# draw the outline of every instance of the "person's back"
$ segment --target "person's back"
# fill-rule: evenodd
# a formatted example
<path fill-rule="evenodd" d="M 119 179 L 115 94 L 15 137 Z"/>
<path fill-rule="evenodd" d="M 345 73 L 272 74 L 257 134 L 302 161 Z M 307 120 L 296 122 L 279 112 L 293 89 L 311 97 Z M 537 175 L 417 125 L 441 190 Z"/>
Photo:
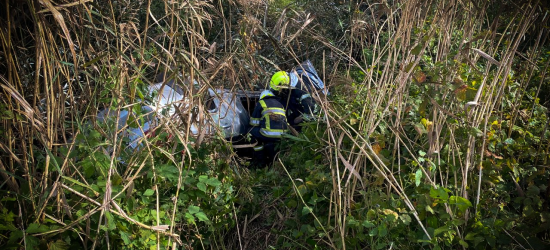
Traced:
<path fill-rule="evenodd" d="M 267 90 L 262 93 L 258 102 L 251 116 L 250 123 L 252 127 L 250 133 L 257 142 L 259 144 L 253 149 L 257 152 L 255 157 L 258 162 L 263 163 L 266 161 L 272 161 L 275 154 L 275 143 L 279 142 L 283 135 L 288 129 L 288 125 L 286 117 L 286 112 L 278 98 L 270 91 Z M 265 150 L 264 147 L 268 147 Z"/>
<path fill-rule="evenodd" d="M 259 133 L 267 138 L 272 138 L 276 139 L 281 138 L 282 134 L 288 129 L 287 124 L 286 116 L 286 112 L 282 104 L 277 97 L 273 96 L 267 96 L 259 100 L 253 112 L 251 119 L 251 125 L 259 127 Z"/>

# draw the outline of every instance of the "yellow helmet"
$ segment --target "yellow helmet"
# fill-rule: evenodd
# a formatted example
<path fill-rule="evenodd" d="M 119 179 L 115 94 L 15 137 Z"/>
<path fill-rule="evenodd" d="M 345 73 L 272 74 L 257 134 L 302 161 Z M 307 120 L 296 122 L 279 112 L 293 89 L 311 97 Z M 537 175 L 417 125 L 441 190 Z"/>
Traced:
<path fill-rule="evenodd" d="M 288 85 L 289 85 L 290 81 L 290 78 L 287 72 L 283 71 L 277 71 L 272 77 L 270 83 L 270 88 L 276 91 L 280 90 L 281 88 L 281 86 Z"/>

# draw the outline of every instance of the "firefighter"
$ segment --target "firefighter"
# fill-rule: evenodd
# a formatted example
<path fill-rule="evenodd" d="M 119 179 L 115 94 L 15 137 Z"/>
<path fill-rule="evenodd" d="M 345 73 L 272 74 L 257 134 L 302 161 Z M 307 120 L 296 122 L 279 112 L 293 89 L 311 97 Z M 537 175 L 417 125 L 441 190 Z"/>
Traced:
<path fill-rule="evenodd" d="M 264 90 L 261 94 L 258 102 L 251 116 L 250 123 L 252 127 L 249 133 L 250 133 L 257 143 L 257 144 L 254 148 L 255 154 L 254 158 L 256 162 L 262 165 L 272 162 L 276 153 L 275 147 L 285 132 L 287 132 L 288 126 L 285 109 L 277 97 L 270 90 Z"/>
<path fill-rule="evenodd" d="M 304 120 L 308 120 L 312 119 L 316 108 L 316 104 L 311 94 L 314 87 L 309 76 L 293 72 L 290 74 L 284 71 L 278 71 L 271 77 L 270 86 L 271 90 L 279 96 L 283 105 L 287 111 L 287 116 L 289 124 L 298 130 L 300 130 L 300 126 L 297 126 Z"/>

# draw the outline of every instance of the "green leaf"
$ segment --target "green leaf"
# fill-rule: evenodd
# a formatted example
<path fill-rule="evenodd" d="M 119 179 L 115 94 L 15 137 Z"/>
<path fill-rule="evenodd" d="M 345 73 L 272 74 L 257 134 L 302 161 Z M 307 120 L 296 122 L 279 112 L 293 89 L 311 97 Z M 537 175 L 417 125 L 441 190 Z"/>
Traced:
<path fill-rule="evenodd" d="M 445 226 L 440 227 L 436 229 L 435 229 L 434 233 L 434 237 L 440 234 L 451 230 L 449 228 L 446 224 Z"/>
<path fill-rule="evenodd" d="M 108 228 L 109 230 L 113 230 L 116 229 L 116 225 L 114 216 L 113 216 L 110 211 L 109 213 L 108 210 L 105 214 Z"/>
<path fill-rule="evenodd" d="M 369 231 L 369 236 L 373 237 L 377 235 L 378 233 L 378 229 L 379 228 L 375 227 Z"/>
<path fill-rule="evenodd" d="M 200 207 L 192 205 L 191 204 L 188 208 L 190 214 L 195 214 L 199 212 L 200 211 Z"/>
<path fill-rule="evenodd" d="M 533 185 L 530 185 L 527 189 L 527 193 L 526 191 L 527 196 L 535 196 L 539 195 L 540 191 L 540 190 L 537 186 Z"/>
<path fill-rule="evenodd" d="M 472 205 L 470 201 L 460 196 L 451 196 L 449 202 L 450 200 L 450 204 L 455 205 L 459 208 L 459 210 L 463 212 L 470 207 L 472 207 Z"/>
<path fill-rule="evenodd" d="M 206 184 L 202 182 L 198 182 L 200 183 L 197 183 L 197 188 L 202 191 L 206 193 L 207 189 Z"/>
<path fill-rule="evenodd" d="M 193 215 L 189 213 L 185 213 L 185 217 L 189 223 L 193 223 L 193 225 L 195 221 L 195 217 Z"/>
<path fill-rule="evenodd" d="M 26 250 L 30 250 L 39 249 L 38 246 L 40 245 L 40 241 L 37 237 L 31 236 L 26 236 L 25 243 L 26 241 Z"/>
<path fill-rule="evenodd" d="M 87 62 L 82 65 L 82 68 L 84 68 L 88 67 L 92 65 L 101 59 L 109 54 L 110 53 L 103 53 L 103 54 L 98 56 Z M 144 97 L 140 98 L 143 99 L 143 98 Z"/>
<path fill-rule="evenodd" d="M 216 178 L 212 177 L 208 179 L 205 183 L 211 186 L 216 187 L 222 184 L 221 183 L 217 178 Z"/>
<path fill-rule="evenodd" d="M 507 138 L 504 142 L 504 143 L 509 145 L 514 144 L 515 140 L 514 142 L 514 139 L 510 138 Z"/>
<path fill-rule="evenodd" d="M 422 39 L 423 42 L 426 42 L 432 37 L 428 34 L 427 34 L 423 36 Z"/>
<path fill-rule="evenodd" d="M 483 136 L 483 131 L 479 130 L 481 129 L 476 128 L 472 128 L 472 129 L 471 133 L 477 137 L 479 137 Z"/>
<path fill-rule="evenodd" d="M 415 61 L 413 61 L 409 63 L 404 69 L 405 72 L 410 72 L 414 65 L 415 65 Z"/>
<path fill-rule="evenodd" d="M 365 220 L 362 224 L 364 227 L 369 228 L 376 227 L 374 226 L 376 225 L 371 222 L 367 220 Z"/>
<path fill-rule="evenodd" d="M 456 226 L 460 226 L 466 223 L 465 222 L 465 221 L 461 219 L 454 219 L 451 221 L 452 225 Z"/>
<path fill-rule="evenodd" d="M 175 183 L 178 181 L 179 177 L 179 172 L 178 168 L 171 164 L 165 164 L 158 167 L 159 175 L 160 175 L 170 181 Z"/>
<path fill-rule="evenodd" d="M 431 207 L 430 205 L 426 205 L 425 210 L 433 214 L 435 214 L 435 212 Z"/>
<path fill-rule="evenodd" d="M 355 220 L 353 216 L 352 217 L 351 215 L 347 217 L 348 222 L 347 223 L 348 226 L 354 227 L 358 225 L 359 225 L 359 221 Z"/>
<path fill-rule="evenodd" d="M 83 161 L 82 166 L 84 170 L 84 175 L 87 179 L 88 178 L 92 177 L 96 170 L 94 165 L 89 162 Z M 64 175 L 63 177 L 65 177 Z"/>
<path fill-rule="evenodd" d="M 423 157 L 423 156 L 427 155 L 425 154 L 427 153 L 421 150 L 419 151 L 419 155 Z"/>
<path fill-rule="evenodd" d="M 40 225 L 35 223 L 32 223 L 27 227 L 26 232 L 28 234 L 41 233 L 45 232 L 49 230 L 48 226 L 44 225 Z"/>
<path fill-rule="evenodd" d="M 418 45 L 414 48 L 411 50 L 411 54 L 415 55 L 419 55 L 422 49 L 423 45 L 421 44 Z"/>
<path fill-rule="evenodd" d="M 286 202 L 286 206 L 289 208 L 295 208 L 297 205 L 297 201 L 292 199 Z"/>
<path fill-rule="evenodd" d="M 302 142 L 310 142 L 306 139 L 305 139 L 298 137 L 288 134 L 283 134 L 283 138 L 287 138 L 295 141 Z"/>
<path fill-rule="evenodd" d="M 90 186 L 83 183 L 77 180 L 70 177 L 65 176 L 61 176 L 62 178 L 71 182 L 75 184 L 83 187 L 89 189 L 87 190 L 93 191 L 96 196 L 100 195 L 99 194 L 99 193 L 94 191 Z M 92 171 L 96 171 L 95 170 L 92 166 Z"/>
<path fill-rule="evenodd" d="M 136 92 L 140 98 L 141 100 L 145 99 L 145 98 L 142 92 L 139 88 L 136 88 Z"/>
<path fill-rule="evenodd" d="M 194 215 L 200 220 L 198 221 L 204 221 L 202 222 L 209 221 L 208 217 L 203 212 L 199 212 Z"/>
<path fill-rule="evenodd" d="M 150 189 L 148 189 L 142 194 L 145 196 L 152 196 L 154 194 L 154 190 Z"/>
<path fill-rule="evenodd" d="M 13 119 L 14 117 L 14 115 L 12 111 L 10 110 L 3 110 L 2 113 L 3 116 L 1 118 L 8 120 L 9 119 Z"/>
<path fill-rule="evenodd" d="M 10 235 L 8 242 L 9 243 L 14 243 L 18 242 L 19 239 L 23 238 L 23 231 L 19 230 L 15 231 L 13 231 Z"/>
<path fill-rule="evenodd" d="M 200 175 L 202 176 L 199 176 L 199 182 L 205 183 L 204 182 L 208 181 L 208 176 L 204 175 Z"/>
<path fill-rule="evenodd" d="M 63 61 L 58 61 L 62 64 L 68 66 L 74 66 L 74 64 L 69 62 Z"/>
<path fill-rule="evenodd" d="M 6 225 L 5 225 L 0 224 L 0 231 L 8 230 L 10 231 L 14 231 L 18 229 L 12 224 Z"/>
<path fill-rule="evenodd" d="M 121 238 L 123 241 L 125 245 L 129 245 L 131 242 L 130 237 L 128 236 L 131 236 L 127 233 L 123 231 L 120 231 L 120 234 Z"/>
<path fill-rule="evenodd" d="M 449 197 L 445 189 L 441 187 L 436 189 L 432 187 L 431 186 L 430 193 L 430 197 L 435 199 L 439 199 L 445 202 L 447 201 Z"/>
<path fill-rule="evenodd" d="M 374 220 L 376 218 L 377 214 L 377 212 L 373 209 L 369 209 L 369 211 L 367 213 L 367 220 Z"/>
<path fill-rule="evenodd" d="M 477 233 L 471 232 L 469 233 L 468 233 L 464 239 L 467 240 L 474 240 L 476 235 L 477 235 Z"/>
<path fill-rule="evenodd" d="M 421 180 L 422 176 L 422 172 L 421 169 L 418 169 L 415 174 L 415 183 L 417 187 L 420 185 Z"/>
<path fill-rule="evenodd" d="M 381 238 L 382 237 L 386 236 L 388 232 L 387 228 L 385 224 L 382 224 L 378 226 L 378 234 Z"/>
<path fill-rule="evenodd" d="M 50 157 L 51 159 L 52 165 L 56 167 L 55 168 L 59 173 L 62 177 L 63 173 L 62 174 L 61 169 L 57 161 L 58 158 L 54 156 L 54 155 L 47 147 L 45 148 L 44 149 Z"/>
<path fill-rule="evenodd" d="M 306 215 L 312 212 L 312 209 L 306 206 L 304 206 L 302 210 L 302 215 Z"/>
<path fill-rule="evenodd" d="M 67 242 L 60 240 L 58 240 L 53 243 L 49 244 L 48 245 L 48 249 L 51 250 L 68 250 L 70 246 L 70 245 L 66 243 Z"/>
<path fill-rule="evenodd" d="M 376 247 L 377 250 L 382 249 L 384 249 L 387 245 L 387 243 L 383 242 L 381 242 L 377 244 Z"/>
<path fill-rule="evenodd" d="M 302 196 L 303 196 L 307 193 L 307 189 L 306 185 L 303 184 L 297 187 L 297 189 L 298 193 Z"/>
<path fill-rule="evenodd" d="M 409 225 L 412 221 L 412 218 L 407 214 L 402 214 L 399 216 L 401 220 L 405 225 Z"/>
<path fill-rule="evenodd" d="M 459 244 L 464 247 L 467 248 L 469 247 L 468 243 L 467 243 L 463 240 L 459 240 Z"/>

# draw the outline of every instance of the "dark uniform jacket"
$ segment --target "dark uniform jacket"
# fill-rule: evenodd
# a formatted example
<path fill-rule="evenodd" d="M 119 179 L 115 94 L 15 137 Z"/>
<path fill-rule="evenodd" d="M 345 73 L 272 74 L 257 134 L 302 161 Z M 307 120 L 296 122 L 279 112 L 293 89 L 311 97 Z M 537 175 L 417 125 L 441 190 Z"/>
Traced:
<path fill-rule="evenodd" d="M 292 126 L 295 118 L 301 115 L 307 116 L 312 115 L 315 109 L 316 104 L 311 94 L 313 86 L 307 76 L 299 75 L 298 83 L 291 89 L 283 89 L 278 93 L 281 97 L 281 102 L 286 110 L 288 119 Z"/>
<path fill-rule="evenodd" d="M 266 96 L 258 102 L 251 116 L 250 125 L 255 127 L 258 126 L 260 127 L 260 134 L 266 137 L 271 138 L 281 138 L 283 134 L 288 130 L 286 117 L 285 110 L 282 105 L 278 98 L 271 96 Z"/>

